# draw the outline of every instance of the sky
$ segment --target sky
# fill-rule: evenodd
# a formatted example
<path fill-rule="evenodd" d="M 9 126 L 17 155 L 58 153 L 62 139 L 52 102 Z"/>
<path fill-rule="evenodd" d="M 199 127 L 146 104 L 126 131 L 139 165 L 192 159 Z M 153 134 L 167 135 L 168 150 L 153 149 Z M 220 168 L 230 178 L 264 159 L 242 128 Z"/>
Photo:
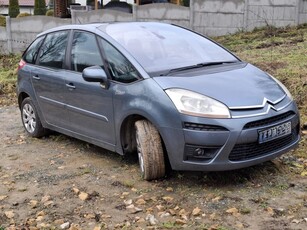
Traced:
<path fill-rule="evenodd" d="M 74 2 L 79 3 L 82 5 L 86 5 L 86 0 L 77 0 Z M 129 3 L 133 3 L 135 1 L 131 0 L 121 0 L 121 1 Z M 104 5 L 108 3 L 110 0 L 102 0 Z"/>

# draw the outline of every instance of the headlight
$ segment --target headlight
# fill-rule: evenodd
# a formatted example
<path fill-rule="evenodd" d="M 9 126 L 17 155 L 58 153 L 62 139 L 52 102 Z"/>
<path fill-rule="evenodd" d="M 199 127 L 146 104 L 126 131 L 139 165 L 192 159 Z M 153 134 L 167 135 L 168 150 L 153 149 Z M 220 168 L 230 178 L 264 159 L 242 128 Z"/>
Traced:
<path fill-rule="evenodd" d="M 269 74 L 270 77 L 274 80 L 275 80 L 275 81 L 282 89 L 287 95 L 292 101 L 293 99 L 293 98 L 291 94 L 288 89 L 287 89 L 285 85 L 284 85 L 277 79 L 271 75 Z"/>
<path fill-rule="evenodd" d="M 212 118 L 231 118 L 230 113 L 228 109 L 224 104 L 206 96 L 190 91 L 182 89 L 176 89 L 171 89 L 164 90 L 168 95 L 180 113 L 193 116 L 198 116 Z"/>

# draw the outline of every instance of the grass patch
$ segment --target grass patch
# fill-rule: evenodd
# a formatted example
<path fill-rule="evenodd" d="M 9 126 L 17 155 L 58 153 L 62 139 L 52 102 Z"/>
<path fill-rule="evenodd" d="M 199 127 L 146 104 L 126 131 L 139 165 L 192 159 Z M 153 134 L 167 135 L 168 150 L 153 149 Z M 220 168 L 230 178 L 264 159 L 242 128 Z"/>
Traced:
<path fill-rule="evenodd" d="M 20 56 L 18 55 L 1 55 L 0 53 L 0 105 L 5 105 L 14 104 L 16 100 L 15 92 L 16 88 L 17 76 L 17 67 L 19 62 Z"/>

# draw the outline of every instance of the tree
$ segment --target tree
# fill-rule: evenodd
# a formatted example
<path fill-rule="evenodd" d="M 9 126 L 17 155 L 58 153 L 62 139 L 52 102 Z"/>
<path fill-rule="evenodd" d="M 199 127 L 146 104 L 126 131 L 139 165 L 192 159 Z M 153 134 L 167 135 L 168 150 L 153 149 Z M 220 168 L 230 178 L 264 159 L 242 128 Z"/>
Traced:
<path fill-rule="evenodd" d="M 45 15 L 46 13 L 46 4 L 45 0 L 35 0 L 34 13 L 34 15 Z"/>
<path fill-rule="evenodd" d="M 10 17 L 14 18 L 20 13 L 19 4 L 18 0 L 10 0 L 9 3 L 9 13 L 8 13 Z"/>
<path fill-rule="evenodd" d="M 68 13 L 67 12 L 68 2 L 64 0 L 54 0 L 54 13 L 55 17 L 59 17 L 63 18 L 67 17 Z"/>

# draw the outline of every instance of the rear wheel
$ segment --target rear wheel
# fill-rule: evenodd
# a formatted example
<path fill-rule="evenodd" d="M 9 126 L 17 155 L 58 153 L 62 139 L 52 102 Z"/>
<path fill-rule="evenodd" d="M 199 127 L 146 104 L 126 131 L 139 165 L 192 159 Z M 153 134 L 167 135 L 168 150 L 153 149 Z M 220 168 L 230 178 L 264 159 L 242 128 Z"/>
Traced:
<path fill-rule="evenodd" d="M 162 143 L 159 133 L 155 127 L 147 120 L 140 120 L 135 123 L 136 133 L 136 137 L 137 149 L 139 161 L 141 172 L 143 179 L 147 180 L 151 180 L 160 178 L 165 176 L 165 164 Z"/>
<path fill-rule="evenodd" d="M 41 137 L 45 135 L 46 134 L 46 130 L 42 125 L 39 117 L 35 107 L 31 99 L 29 97 L 24 99 L 21 105 L 21 116 L 23 125 L 28 134 L 33 137 Z"/>

